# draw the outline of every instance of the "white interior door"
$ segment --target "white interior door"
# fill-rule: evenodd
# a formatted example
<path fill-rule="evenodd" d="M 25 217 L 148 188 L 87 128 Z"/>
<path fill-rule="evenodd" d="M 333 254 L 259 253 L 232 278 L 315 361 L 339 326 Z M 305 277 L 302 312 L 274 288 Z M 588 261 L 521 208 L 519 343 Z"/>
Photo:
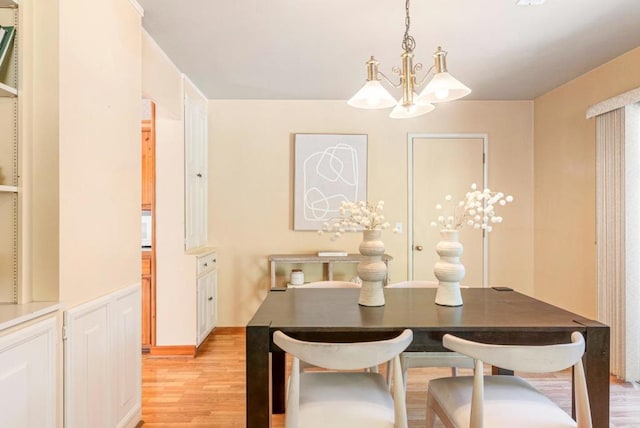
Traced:
<path fill-rule="evenodd" d="M 431 227 L 431 222 L 437 220 L 438 215 L 453 215 L 453 211 L 458 202 L 463 200 L 473 182 L 481 189 L 486 185 L 486 155 L 487 137 L 483 135 L 464 135 L 409 134 L 409 213 L 410 217 L 408 226 L 409 242 L 409 270 L 408 275 L 410 279 L 437 281 L 433 273 L 433 266 L 439 258 L 434 248 L 440 239 L 439 235 L 440 227 Z M 486 240 L 482 231 L 465 226 L 460 232 L 459 237 L 464 249 L 461 260 L 467 271 L 461 284 L 475 287 L 486 286 L 488 282 L 486 250 Z M 445 201 L 445 195 L 452 195 L 452 201 Z M 436 204 L 442 204 L 443 210 L 436 210 Z"/>

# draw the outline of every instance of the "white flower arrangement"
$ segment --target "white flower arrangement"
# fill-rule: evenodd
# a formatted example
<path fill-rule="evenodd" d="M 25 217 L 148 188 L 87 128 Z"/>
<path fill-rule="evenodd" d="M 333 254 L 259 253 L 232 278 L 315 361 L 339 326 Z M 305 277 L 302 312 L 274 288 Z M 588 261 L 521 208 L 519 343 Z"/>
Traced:
<path fill-rule="evenodd" d="M 343 201 L 339 209 L 340 215 L 323 224 L 322 229 L 317 232 L 320 234 L 327 232 L 333 233 L 332 241 L 338 238 L 345 232 L 353 232 L 365 230 L 382 230 L 386 229 L 391 225 L 385 219 L 384 215 L 381 213 L 384 207 L 384 201 L 378 201 L 376 205 L 363 201 L 353 202 Z"/>
<path fill-rule="evenodd" d="M 493 230 L 493 224 L 498 224 L 502 222 L 503 218 L 495 213 L 496 206 L 503 206 L 513 201 L 513 197 L 509 195 L 505 196 L 503 192 L 493 192 L 486 187 L 483 191 L 477 190 L 477 186 L 474 182 L 471 186 L 471 191 L 466 194 L 465 199 L 459 202 L 453 209 L 453 215 L 446 216 L 442 215 L 438 216 L 437 221 L 431 222 L 431 226 L 439 226 L 443 229 L 452 230 L 460 230 L 466 225 L 489 232 Z M 452 195 L 445 195 L 445 202 L 452 202 Z M 443 205 L 437 204 L 435 208 L 439 211 L 444 209 Z"/>

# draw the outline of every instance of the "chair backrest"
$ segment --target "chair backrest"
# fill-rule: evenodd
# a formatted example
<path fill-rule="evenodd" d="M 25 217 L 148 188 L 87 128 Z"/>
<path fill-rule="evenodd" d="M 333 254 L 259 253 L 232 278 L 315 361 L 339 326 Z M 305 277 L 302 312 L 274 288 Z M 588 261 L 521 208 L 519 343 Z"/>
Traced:
<path fill-rule="evenodd" d="M 387 285 L 388 288 L 435 288 L 439 285 L 437 281 L 415 280 L 411 280 L 409 281 L 405 281 L 399 282 L 392 284 Z"/>
<path fill-rule="evenodd" d="M 300 362 L 304 361 L 320 367 L 336 370 L 356 370 L 371 367 L 392 360 L 391 368 L 392 374 L 391 378 L 394 418 L 394 428 L 408 428 L 405 397 L 402 378 L 402 373 L 399 356 L 411 343 L 413 335 L 411 330 L 405 329 L 400 335 L 391 339 L 372 342 L 348 343 L 326 343 L 301 341 L 290 337 L 280 331 L 276 331 L 273 336 L 274 343 L 284 351 L 293 355 L 287 402 L 286 427 L 299 427 L 300 387 Z M 382 376 L 377 373 L 352 372 L 347 374 L 350 378 L 365 376 Z M 372 394 L 378 395 L 380 391 L 375 389 Z M 318 376 L 331 373 L 313 373 Z M 331 400 L 340 399 L 332 396 L 327 398 Z M 362 391 L 363 395 L 368 392 Z"/>
<path fill-rule="evenodd" d="M 288 288 L 360 288 L 361 285 L 353 282 L 343 281 L 318 281 L 316 282 L 312 282 L 300 285 L 289 285 Z"/>
<path fill-rule="evenodd" d="M 480 343 L 466 340 L 447 334 L 443 338 L 443 346 L 489 364 L 509 370 L 537 373 L 545 373 L 563 370 L 574 365 L 581 360 L 585 348 L 584 339 L 580 333 L 574 331 L 571 343 L 539 346 L 503 345 L 496 345 Z"/>
<path fill-rule="evenodd" d="M 535 346 L 507 345 L 493 345 L 474 342 L 466 340 L 447 334 L 443 338 L 443 345 L 447 348 L 469 356 L 475 359 L 476 366 L 474 374 L 474 382 L 471 407 L 470 427 L 482 426 L 483 384 L 482 363 L 486 362 L 495 366 L 510 370 L 537 373 L 560 371 L 573 366 L 576 418 L 578 428 L 592 428 L 592 421 L 585 375 L 582 360 L 585 348 L 585 343 L 582 334 L 574 331 L 571 336 L 571 343 L 563 344 Z"/>
<path fill-rule="evenodd" d="M 367 368 L 385 363 L 398 355 L 408 347 L 413 337 L 411 330 L 405 329 L 399 336 L 386 340 L 368 342 L 346 343 L 334 343 L 301 341 L 288 336 L 280 331 L 276 331 L 273 336 L 274 343 L 284 351 L 303 361 L 310 363 L 316 366 L 334 370 L 354 370 Z"/>

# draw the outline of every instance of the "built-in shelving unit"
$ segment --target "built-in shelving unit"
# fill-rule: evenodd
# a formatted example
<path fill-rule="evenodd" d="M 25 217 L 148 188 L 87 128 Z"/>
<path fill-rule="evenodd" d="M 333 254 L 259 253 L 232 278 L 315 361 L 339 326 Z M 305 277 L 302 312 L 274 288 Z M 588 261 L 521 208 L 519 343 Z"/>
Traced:
<path fill-rule="evenodd" d="M 0 304 L 5 303 L 13 304 L 19 302 L 18 283 L 19 198 L 20 194 L 18 178 L 18 155 L 19 151 L 18 124 L 18 30 L 15 34 L 5 58 L 0 68 L 0 235 L 4 237 L 0 242 Z M 0 25 L 18 27 L 18 0 L 0 0 Z"/>

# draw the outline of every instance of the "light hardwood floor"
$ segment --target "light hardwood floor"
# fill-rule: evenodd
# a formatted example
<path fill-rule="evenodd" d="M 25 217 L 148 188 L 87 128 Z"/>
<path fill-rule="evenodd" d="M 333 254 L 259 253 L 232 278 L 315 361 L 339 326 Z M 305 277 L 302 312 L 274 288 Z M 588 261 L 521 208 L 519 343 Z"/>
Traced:
<path fill-rule="evenodd" d="M 229 428 L 245 426 L 245 336 L 243 328 L 218 328 L 210 336 L 201 348 L 197 358 L 163 358 L 143 356 L 142 405 L 143 427 L 221 427 Z M 611 378 L 611 427 L 640 427 L 640 387 L 636 384 L 623 383 Z M 424 427 L 426 388 L 429 379 L 449 375 L 449 369 L 411 369 L 408 376 L 407 397 L 409 428 Z M 539 377 L 524 376 L 567 411 L 570 407 L 570 372 L 562 372 L 551 376 Z M 273 415 L 273 428 L 284 427 L 284 415 Z"/>

